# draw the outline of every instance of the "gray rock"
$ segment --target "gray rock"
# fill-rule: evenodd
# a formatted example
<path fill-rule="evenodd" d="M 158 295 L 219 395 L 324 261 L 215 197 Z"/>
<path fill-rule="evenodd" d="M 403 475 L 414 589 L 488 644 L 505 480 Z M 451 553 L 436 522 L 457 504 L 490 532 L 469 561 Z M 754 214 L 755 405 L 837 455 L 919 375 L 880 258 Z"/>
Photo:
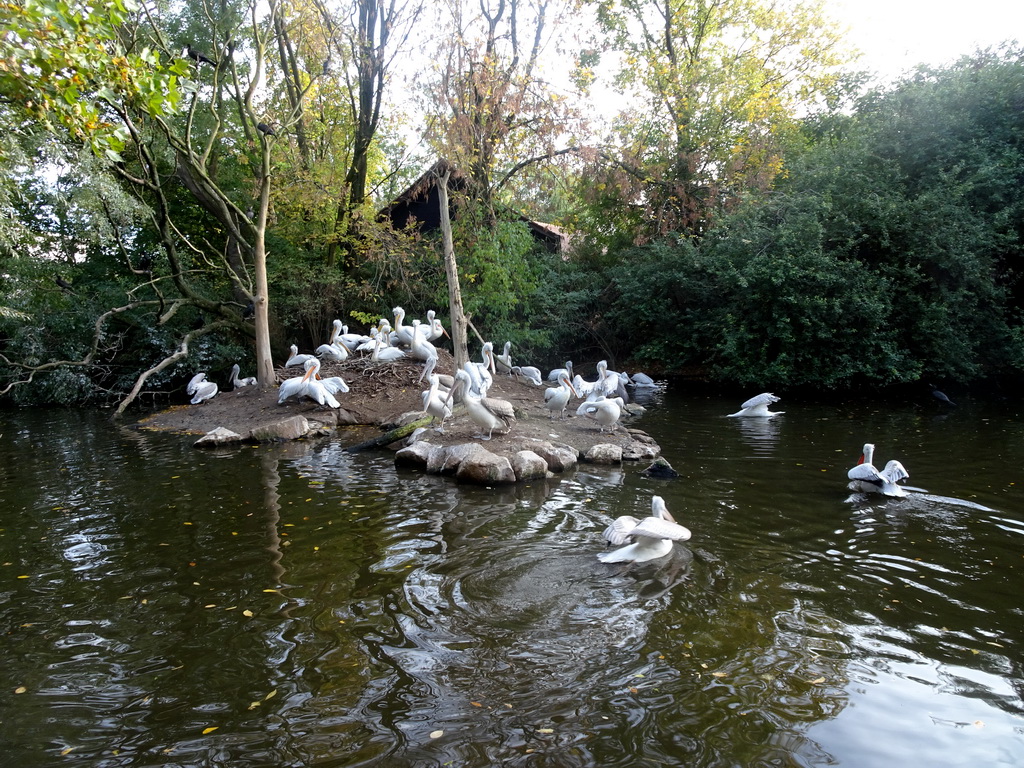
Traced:
<path fill-rule="evenodd" d="M 482 485 L 489 485 L 512 484 L 516 482 L 516 475 L 507 457 L 496 455 L 481 447 L 478 451 L 472 452 L 461 461 L 456 472 L 456 479 L 460 482 Z"/>
<path fill-rule="evenodd" d="M 224 445 L 239 443 L 243 441 L 243 437 L 232 431 L 222 427 L 218 427 L 199 438 L 194 444 L 195 447 L 214 447 Z"/>
<path fill-rule="evenodd" d="M 593 446 L 588 450 L 585 456 L 585 460 L 591 463 L 613 465 L 621 464 L 623 456 L 623 450 L 620 446 L 609 443 L 601 443 Z"/>
<path fill-rule="evenodd" d="M 310 430 L 310 425 L 306 418 L 300 415 L 296 415 L 282 421 L 258 427 L 252 430 L 249 435 L 249 439 L 258 442 L 269 442 L 293 440 L 306 436 Z"/>
<path fill-rule="evenodd" d="M 550 474 L 547 463 L 544 459 L 532 450 L 520 450 L 514 454 L 510 462 L 518 481 L 541 479 L 546 477 Z"/>
<path fill-rule="evenodd" d="M 579 456 L 578 451 L 573 447 L 563 444 L 554 444 L 546 441 L 534 440 L 526 440 L 521 443 L 518 448 L 532 451 L 545 460 L 548 468 L 551 472 L 560 473 L 574 469 L 578 464 Z"/>
<path fill-rule="evenodd" d="M 439 446 L 430 452 L 426 469 L 428 473 L 433 474 L 452 475 L 456 473 L 463 462 L 479 451 L 491 453 L 476 443 L 464 443 L 451 446 Z"/>
<path fill-rule="evenodd" d="M 403 448 L 396 452 L 395 457 L 395 465 L 398 467 L 408 467 L 418 469 L 425 469 L 427 468 L 431 452 L 437 450 L 437 447 L 425 441 L 418 441 L 407 447 Z"/>

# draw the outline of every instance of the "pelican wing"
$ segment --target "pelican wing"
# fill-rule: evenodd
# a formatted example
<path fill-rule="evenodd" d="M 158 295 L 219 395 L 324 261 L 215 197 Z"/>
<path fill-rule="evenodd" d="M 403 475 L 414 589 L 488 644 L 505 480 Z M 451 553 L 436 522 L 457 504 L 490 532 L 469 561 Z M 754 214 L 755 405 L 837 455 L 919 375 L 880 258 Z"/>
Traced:
<path fill-rule="evenodd" d="M 904 479 L 909 478 L 909 474 L 901 463 L 896 460 L 890 460 L 886 465 L 883 471 L 880 473 L 882 477 L 891 483 L 896 483 Z"/>
<path fill-rule="evenodd" d="M 668 539 L 678 541 L 688 540 L 691 536 L 691 532 L 683 526 L 671 521 L 655 517 L 647 517 L 632 530 L 632 535 L 656 539 Z"/>
<path fill-rule="evenodd" d="M 624 544 L 630 541 L 634 530 L 640 522 L 637 518 L 628 515 L 616 518 L 602 533 L 603 537 L 611 544 L 617 546 Z"/>
<path fill-rule="evenodd" d="M 514 409 L 511 403 L 505 400 L 500 399 L 483 397 L 481 400 L 482 405 L 490 411 L 494 416 L 507 422 L 512 422 L 516 421 Z"/>
<path fill-rule="evenodd" d="M 877 469 L 871 464 L 864 463 L 857 465 L 848 471 L 848 479 L 853 480 L 858 480 L 880 485 L 882 478 Z"/>
<path fill-rule="evenodd" d="M 771 393 L 762 393 L 748 400 L 741 405 L 742 409 L 752 408 L 761 405 L 768 405 L 775 402 L 777 402 L 781 399 Z"/>

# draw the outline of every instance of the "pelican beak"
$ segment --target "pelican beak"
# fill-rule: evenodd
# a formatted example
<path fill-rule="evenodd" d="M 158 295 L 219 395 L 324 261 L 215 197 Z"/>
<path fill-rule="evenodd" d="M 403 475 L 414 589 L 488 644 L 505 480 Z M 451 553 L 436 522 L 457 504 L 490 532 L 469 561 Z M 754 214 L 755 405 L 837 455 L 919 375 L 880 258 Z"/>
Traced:
<path fill-rule="evenodd" d="M 579 398 L 580 396 L 575 389 L 571 381 L 567 381 L 570 390 L 575 397 Z"/>

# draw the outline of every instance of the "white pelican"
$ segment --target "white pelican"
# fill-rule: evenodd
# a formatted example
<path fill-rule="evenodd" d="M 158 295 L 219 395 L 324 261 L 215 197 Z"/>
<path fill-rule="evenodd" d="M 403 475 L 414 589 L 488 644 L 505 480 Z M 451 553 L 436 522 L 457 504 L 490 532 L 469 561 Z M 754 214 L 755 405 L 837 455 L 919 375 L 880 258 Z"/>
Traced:
<path fill-rule="evenodd" d="M 452 399 L 456 389 L 461 389 L 464 404 L 471 420 L 482 429 L 487 429 L 488 433 L 485 438 L 482 434 L 475 436 L 481 439 L 490 440 L 494 429 L 503 428 L 506 433 L 510 431 L 512 423 L 516 421 L 513 406 L 505 400 L 482 397 L 473 392 L 470 374 L 464 369 L 455 372 L 456 386 L 449 393 L 446 402 Z M 467 362 L 466 367 L 472 365 Z"/>
<path fill-rule="evenodd" d="M 557 381 L 559 372 L 565 371 L 572 381 L 573 375 L 573 365 L 572 361 L 566 361 L 564 369 L 554 369 L 550 371 L 547 377 L 547 381 Z"/>
<path fill-rule="evenodd" d="M 447 332 L 444 328 L 439 318 L 434 317 L 434 309 L 427 312 L 428 320 L 428 341 L 434 342 L 442 336 L 449 336 Z"/>
<path fill-rule="evenodd" d="M 771 417 L 781 414 L 785 412 L 773 412 L 768 410 L 768 406 L 773 403 L 778 402 L 780 398 L 771 393 L 762 393 L 744 402 L 741 406 L 741 410 L 735 413 L 728 414 L 729 417 Z"/>
<path fill-rule="evenodd" d="M 541 386 L 543 382 L 540 369 L 530 366 L 513 366 L 510 372 L 513 374 L 523 376 L 536 386 Z"/>
<path fill-rule="evenodd" d="M 315 359 L 315 355 L 299 354 L 297 345 L 293 344 L 290 348 L 291 355 L 285 364 L 285 367 L 302 366 L 310 359 Z"/>
<path fill-rule="evenodd" d="M 243 387 L 256 385 L 258 383 L 256 377 L 251 377 L 239 378 L 240 368 L 239 364 L 234 364 L 231 370 L 231 383 L 234 390 Z"/>
<path fill-rule="evenodd" d="M 664 500 L 659 495 L 652 498 L 652 515 L 641 521 L 631 516 L 619 516 L 604 530 L 603 535 L 610 545 L 618 546 L 632 540 L 630 544 L 610 552 L 599 554 L 598 559 L 602 562 L 610 563 L 621 562 L 643 562 L 667 556 L 672 550 L 674 541 L 687 541 L 691 536 L 691 531 L 677 523 L 667 509 Z"/>
<path fill-rule="evenodd" d="M 413 340 L 413 333 L 418 332 L 424 339 L 429 340 L 430 336 L 435 330 L 433 323 L 434 311 L 430 310 L 427 314 L 429 319 L 430 324 L 425 326 L 421 325 L 417 326 L 418 321 L 414 321 L 413 325 L 405 325 L 404 320 L 406 313 L 402 307 L 395 307 L 393 311 L 395 322 L 393 334 L 401 344 L 411 345 Z"/>
<path fill-rule="evenodd" d="M 410 354 L 417 359 L 426 361 L 432 358 L 437 358 L 438 354 L 436 347 L 427 339 L 427 334 L 420 331 L 420 324 L 419 320 L 414 320 L 412 326 L 412 333 L 410 343 Z"/>
<path fill-rule="evenodd" d="M 299 398 L 306 393 L 306 385 L 319 361 L 314 357 L 304 363 L 306 373 L 301 377 L 292 377 L 281 382 L 279 389 L 278 405 L 282 404 L 288 399 L 294 397 Z"/>
<path fill-rule="evenodd" d="M 550 388 L 545 389 L 544 400 L 545 406 L 549 411 L 549 419 L 553 419 L 556 412 L 560 413 L 560 419 L 565 419 L 565 411 L 571 395 L 579 397 L 577 393 L 569 379 L 567 372 L 563 371 L 559 374 L 558 381 L 558 387 Z"/>
<path fill-rule="evenodd" d="M 873 465 L 873 454 L 875 446 L 869 443 L 864 445 L 862 455 L 857 465 L 848 471 L 848 477 L 851 481 L 848 486 L 850 490 L 866 493 L 879 493 L 886 496 L 897 497 L 903 497 L 907 495 L 906 491 L 896 484 L 901 480 L 908 478 L 909 474 L 900 462 L 896 460 L 890 460 L 880 473 Z"/>
<path fill-rule="evenodd" d="M 481 351 L 483 363 L 466 362 L 465 369 L 470 376 L 472 391 L 481 397 L 486 397 L 487 393 L 493 382 L 492 374 L 495 369 L 493 355 L 493 343 L 485 342 Z"/>
<path fill-rule="evenodd" d="M 503 373 L 507 373 L 511 375 L 512 364 L 510 352 L 512 344 L 510 341 L 506 341 L 504 345 L 503 352 L 494 356 L 496 367 L 501 368 Z"/>
<path fill-rule="evenodd" d="M 350 352 L 354 351 L 362 344 L 370 340 L 369 336 L 361 334 L 349 333 L 347 325 L 343 325 L 340 320 L 334 320 L 335 328 L 329 343 L 336 346 L 342 346 Z"/>
<path fill-rule="evenodd" d="M 438 431 L 444 435 L 444 420 L 452 415 L 452 410 L 447 397 L 441 395 L 439 377 L 435 374 L 429 374 L 430 389 L 422 393 L 423 410 L 435 420 L 440 420 Z"/>
<path fill-rule="evenodd" d="M 395 347 L 387 346 L 386 342 L 382 341 L 383 333 L 375 341 L 375 346 L 370 359 L 375 362 L 393 362 L 401 358 L 405 357 L 405 352 Z"/>
<path fill-rule="evenodd" d="M 338 342 L 333 344 L 322 344 L 315 350 L 315 354 L 318 358 L 332 362 L 344 362 L 348 357 L 348 349 L 343 345 Z"/>
<path fill-rule="evenodd" d="M 624 404 L 620 397 L 610 398 L 602 396 L 594 400 L 584 402 L 579 410 L 583 411 L 583 415 L 598 422 L 602 434 L 606 430 L 614 432 L 622 411 Z"/>
<path fill-rule="evenodd" d="M 218 394 L 219 389 L 217 384 L 206 380 L 206 373 L 200 372 L 195 375 L 190 381 L 186 388 L 186 393 L 193 396 L 190 402 L 192 404 L 197 404 L 211 399 Z"/>
<path fill-rule="evenodd" d="M 437 376 L 441 387 L 447 390 L 451 390 L 454 385 L 454 377 L 444 374 L 435 374 L 434 371 L 438 361 L 437 357 L 433 357 L 427 359 L 417 383 L 421 382 L 426 377 L 429 383 L 429 377 L 433 375 Z"/>

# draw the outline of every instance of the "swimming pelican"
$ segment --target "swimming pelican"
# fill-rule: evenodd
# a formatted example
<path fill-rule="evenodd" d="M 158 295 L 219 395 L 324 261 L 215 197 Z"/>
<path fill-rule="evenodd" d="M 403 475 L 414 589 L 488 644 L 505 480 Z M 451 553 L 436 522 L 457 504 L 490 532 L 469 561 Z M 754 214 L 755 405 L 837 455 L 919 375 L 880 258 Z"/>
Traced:
<path fill-rule="evenodd" d="M 239 378 L 240 368 L 239 364 L 234 364 L 231 370 L 231 382 L 233 389 L 238 389 L 243 387 L 256 385 L 258 383 L 256 377 L 251 377 Z"/>
<path fill-rule="evenodd" d="M 545 389 L 544 398 L 545 407 L 549 410 L 549 419 L 553 419 L 556 412 L 560 413 L 560 419 L 565 419 L 565 411 L 571 395 L 579 397 L 569 378 L 567 372 L 563 371 L 559 374 L 558 381 L 558 387 L 549 388 Z"/>
<path fill-rule="evenodd" d="M 511 376 L 512 363 L 510 354 L 510 350 L 512 345 L 511 341 L 506 341 L 504 345 L 503 352 L 494 356 L 495 363 L 497 368 L 501 368 L 503 373 L 507 373 Z"/>
<path fill-rule="evenodd" d="M 344 362 L 348 357 L 348 349 L 343 345 L 338 342 L 333 344 L 321 344 L 315 351 L 316 356 L 329 362 Z"/>
<path fill-rule="evenodd" d="M 299 354 L 297 345 L 293 344 L 290 348 L 291 355 L 285 364 L 285 367 L 302 366 L 310 359 L 315 359 L 315 355 Z"/>
<path fill-rule="evenodd" d="M 729 417 L 771 417 L 781 414 L 785 412 L 773 412 L 768 410 L 768 406 L 773 403 L 777 402 L 781 399 L 771 393 L 762 393 L 744 402 L 741 406 L 741 410 L 735 413 L 728 414 Z"/>
<path fill-rule="evenodd" d="M 624 406 L 622 399 L 618 397 L 610 398 L 601 396 L 594 400 L 588 402 L 584 402 L 581 408 L 585 416 L 598 422 L 601 433 L 605 432 L 606 426 L 609 431 L 614 432 Z"/>
<path fill-rule="evenodd" d="M 423 410 L 435 420 L 440 420 L 438 431 L 444 435 L 444 420 L 452 415 L 452 409 L 446 396 L 442 396 L 440 392 L 440 382 L 437 374 L 429 374 L 430 389 L 422 393 Z"/>
<path fill-rule="evenodd" d="M 862 455 L 857 465 L 848 471 L 848 477 L 851 481 L 848 486 L 850 490 L 866 493 L 879 493 L 886 496 L 895 497 L 903 497 L 907 495 L 906 491 L 896 484 L 901 480 L 909 478 L 909 474 L 900 462 L 896 460 L 890 460 L 880 473 L 873 465 L 873 454 L 875 447 L 872 443 L 864 444 Z"/>
<path fill-rule="evenodd" d="M 380 334 L 376 340 L 374 349 L 370 359 L 375 362 L 393 362 L 401 358 L 405 357 L 405 352 L 399 348 L 389 346 L 382 340 L 383 334 Z"/>
<path fill-rule="evenodd" d="M 956 403 L 951 400 L 946 394 L 933 385 L 929 384 L 928 386 L 934 398 L 947 405 L 955 407 Z"/>
<path fill-rule="evenodd" d="M 513 366 L 510 372 L 513 374 L 523 376 L 536 386 L 541 386 L 543 382 L 540 369 L 530 366 Z"/>
<path fill-rule="evenodd" d="M 436 347 L 427 339 L 427 334 L 422 332 L 419 320 L 413 320 L 410 347 L 411 349 L 410 354 L 414 357 L 420 360 L 426 361 L 432 358 L 437 358 L 438 354 Z"/>
<path fill-rule="evenodd" d="M 292 377 L 281 382 L 279 389 L 278 405 L 282 404 L 288 399 L 293 397 L 300 398 L 305 394 L 308 381 L 313 374 L 314 368 L 318 366 L 319 361 L 315 357 L 304 362 L 305 374 L 300 377 Z"/>
<path fill-rule="evenodd" d="M 512 423 L 516 421 L 513 406 L 505 400 L 482 397 L 474 393 L 470 374 L 463 368 L 455 373 L 456 385 L 449 393 L 446 402 L 452 399 L 456 389 L 460 390 L 470 419 L 483 430 L 487 428 L 488 432 L 486 438 L 482 434 L 475 436 L 481 439 L 490 440 L 494 430 L 503 427 L 506 433 L 510 431 Z M 473 364 L 467 363 L 466 368 Z"/>
<path fill-rule="evenodd" d="M 673 550 L 673 541 L 685 541 L 691 538 L 691 531 L 677 523 L 667 509 L 662 497 L 655 495 L 652 499 L 652 515 L 641 521 L 631 516 L 619 516 L 603 531 L 603 536 L 611 545 L 618 546 L 632 540 L 630 544 L 610 552 L 599 554 L 598 559 L 602 562 L 610 563 L 621 562 L 644 562 L 666 556 Z"/>
<path fill-rule="evenodd" d="M 658 386 L 651 377 L 644 373 L 639 372 L 631 375 L 630 380 L 634 387 L 647 389 L 648 388 L 657 388 Z"/>
<path fill-rule="evenodd" d="M 219 389 L 217 384 L 206 380 L 206 375 L 203 371 L 195 375 L 190 381 L 186 388 L 186 393 L 193 396 L 190 402 L 192 404 L 197 404 L 211 399 L 218 394 Z"/>
<path fill-rule="evenodd" d="M 486 397 L 487 393 L 493 382 L 492 374 L 495 369 L 493 355 L 493 343 L 485 342 L 481 351 L 483 363 L 466 362 L 465 369 L 471 379 L 471 387 L 473 392 L 481 397 Z"/>
<path fill-rule="evenodd" d="M 547 381 L 557 381 L 559 373 L 563 371 L 567 373 L 571 381 L 573 378 L 573 365 L 572 361 L 567 361 L 564 368 L 560 369 L 554 369 L 550 371 L 547 377 Z"/>

